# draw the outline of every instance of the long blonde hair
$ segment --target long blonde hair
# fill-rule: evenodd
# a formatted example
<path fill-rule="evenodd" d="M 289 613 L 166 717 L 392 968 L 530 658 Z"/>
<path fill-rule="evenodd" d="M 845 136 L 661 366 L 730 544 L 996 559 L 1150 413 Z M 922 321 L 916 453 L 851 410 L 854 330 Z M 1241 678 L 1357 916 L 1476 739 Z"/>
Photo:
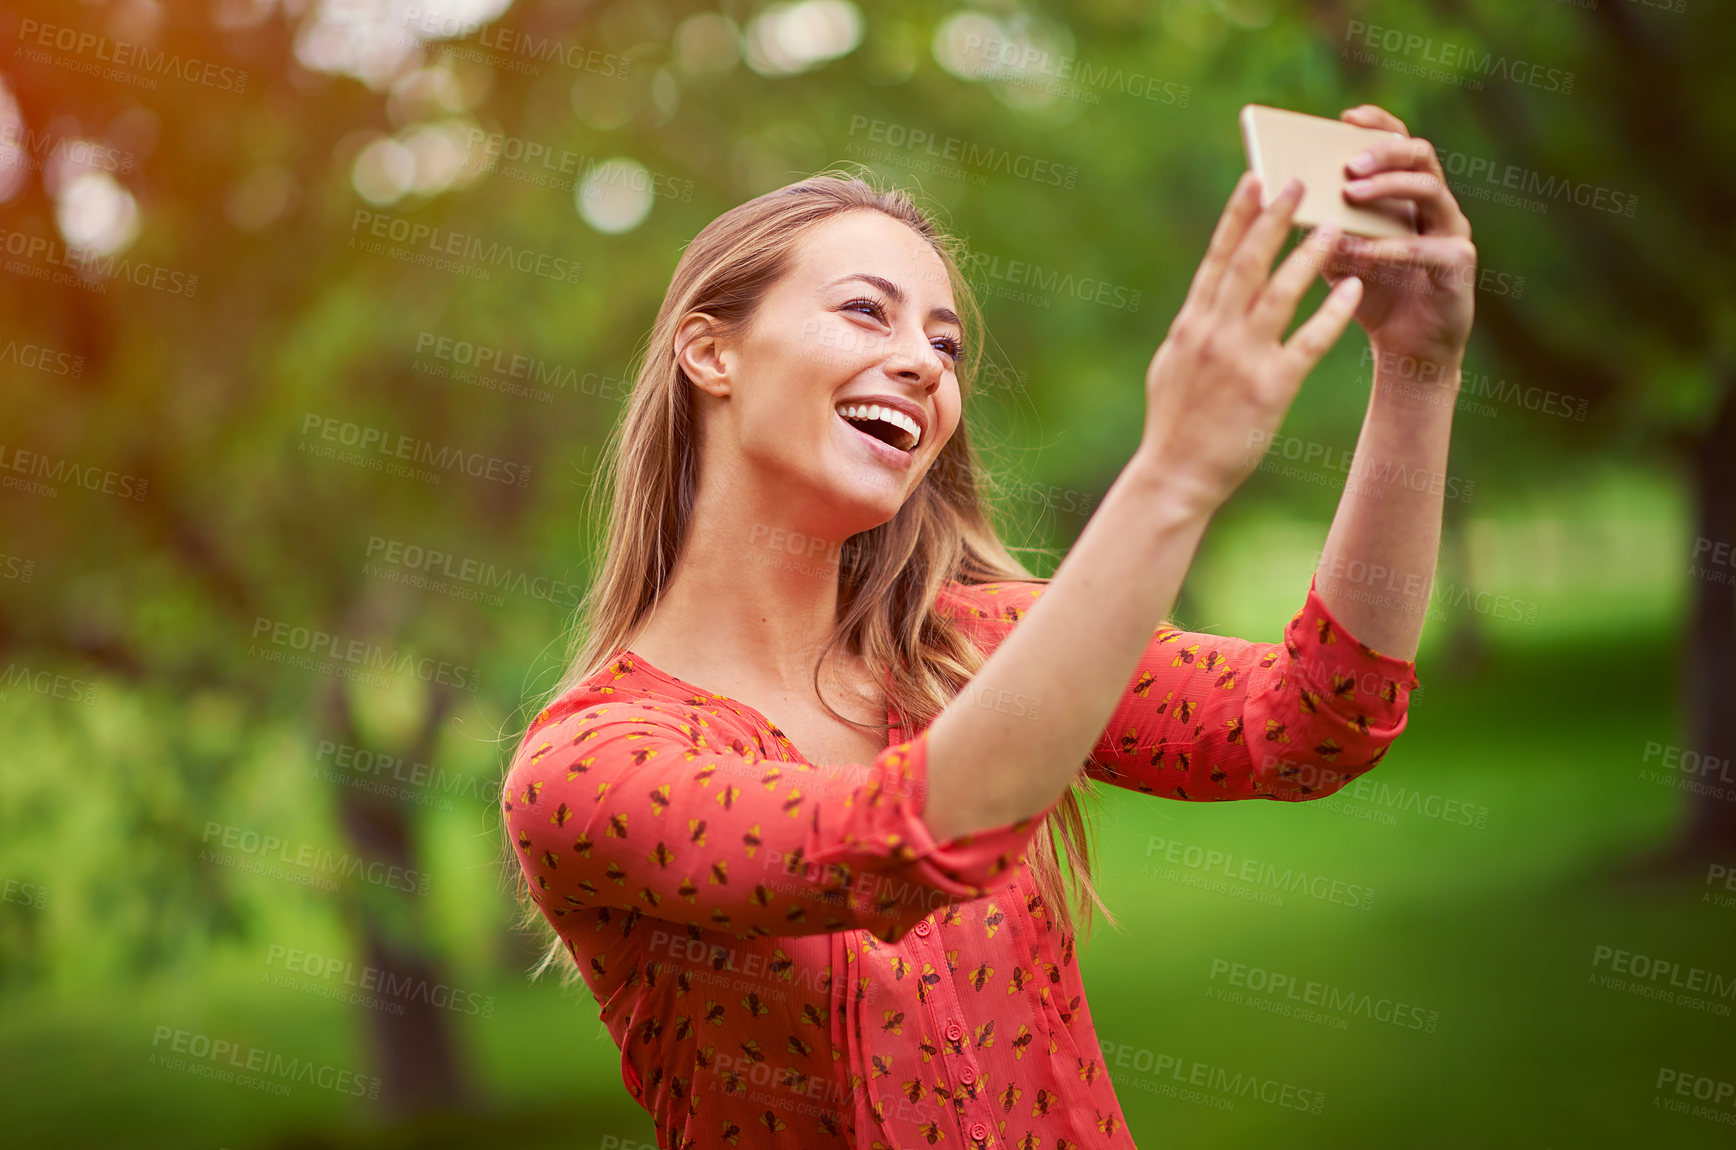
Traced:
<path fill-rule="evenodd" d="M 746 328 L 760 299 L 789 269 L 798 240 L 817 224 L 850 210 L 877 210 L 909 226 L 931 245 L 944 263 L 965 331 L 966 353 L 955 369 L 964 396 L 981 361 L 982 313 L 960 269 L 960 245 L 899 189 L 879 190 L 854 172 L 827 171 L 752 199 L 710 221 L 684 250 L 642 352 L 625 412 L 604 446 L 600 475 L 590 491 L 607 490 L 611 502 L 595 577 L 576 613 L 565 674 L 544 700 L 545 706 L 603 669 L 616 651 L 627 645 L 669 582 L 686 535 L 697 487 L 696 418 L 690 383 L 677 362 L 674 339 L 682 319 L 695 311 L 714 317 L 724 337 Z M 821 668 L 841 642 L 861 652 L 870 667 L 890 670 L 889 704 L 907 732 L 925 728 L 979 670 L 985 658 L 960 627 L 935 609 L 936 596 L 949 581 L 973 584 L 1002 580 L 1041 582 L 1012 555 L 996 534 L 978 484 L 979 467 L 962 419 L 923 479 L 890 521 L 848 539 L 840 552 L 837 623 L 813 670 L 817 695 Z M 1046 906 L 1066 930 L 1073 929 L 1072 901 L 1080 902 L 1088 928 L 1093 904 L 1109 915 L 1093 884 L 1086 821 L 1080 798 L 1092 785 L 1083 772 L 1034 834 L 1026 857 Z M 556 938 L 535 970 L 540 974 L 564 951 Z M 526 893 L 525 923 L 549 928 Z M 852 725 L 883 730 L 887 724 L 858 723 L 839 714 L 821 697 L 829 712 Z"/>

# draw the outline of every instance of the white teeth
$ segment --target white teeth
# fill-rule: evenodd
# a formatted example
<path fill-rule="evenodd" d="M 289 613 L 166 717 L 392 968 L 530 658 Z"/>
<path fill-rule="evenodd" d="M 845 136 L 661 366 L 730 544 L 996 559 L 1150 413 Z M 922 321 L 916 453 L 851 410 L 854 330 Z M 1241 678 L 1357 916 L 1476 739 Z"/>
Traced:
<path fill-rule="evenodd" d="M 912 436 L 912 441 L 908 449 L 913 451 L 920 442 L 921 430 L 915 420 L 902 412 L 895 409 L 878 405 L 844 404 L 837 409 L 840 414 L 847 418 L 869 419 L 885 421 L 901 428 Z"/>

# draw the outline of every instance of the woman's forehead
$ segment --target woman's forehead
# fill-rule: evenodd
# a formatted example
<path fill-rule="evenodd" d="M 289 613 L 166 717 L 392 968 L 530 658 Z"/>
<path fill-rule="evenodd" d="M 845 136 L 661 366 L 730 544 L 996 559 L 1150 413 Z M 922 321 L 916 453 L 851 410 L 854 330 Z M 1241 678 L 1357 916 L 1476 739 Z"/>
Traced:
<path fill-rule="evenodd" d="M 889 280 L 921 304 L 952 307 L 951 286 L 944 262 L 929 242 L 905 224 L 878 211 L 858 210 L 835 216 L 810 229 L 799 248 L 793 277 L 815 288 L 847 275 L 866 274 Z"/>

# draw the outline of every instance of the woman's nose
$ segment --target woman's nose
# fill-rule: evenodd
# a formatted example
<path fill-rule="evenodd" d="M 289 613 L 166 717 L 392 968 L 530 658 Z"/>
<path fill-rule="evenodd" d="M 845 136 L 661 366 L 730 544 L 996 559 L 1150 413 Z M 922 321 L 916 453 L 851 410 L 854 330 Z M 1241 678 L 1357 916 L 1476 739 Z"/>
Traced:
<path fill-rule="evenodd" d="M 887 368 L 890 372 L 910 382 L 919 384 L 930 393 L 937 388 L 942 375 L 941 354 L 925 341 L 917 347 L 902 341 L 889 353 Z"/>

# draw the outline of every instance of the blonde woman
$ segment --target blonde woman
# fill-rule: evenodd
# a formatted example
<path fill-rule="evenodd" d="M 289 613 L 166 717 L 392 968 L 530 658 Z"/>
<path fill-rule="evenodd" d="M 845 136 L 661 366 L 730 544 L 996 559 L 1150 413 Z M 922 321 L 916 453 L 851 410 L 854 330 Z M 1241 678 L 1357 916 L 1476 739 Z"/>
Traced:
<path fill-rule="evenodd" d="M 599 1003 L 629 1091 L 653 1115 L 661 1147 L 1131 1147 L 1074 961 L 1074 910 L 1096 905 L 1079 797 L 1094 780 L 1184 801 L 1327 796 L 1375 764 L 1403 729 L 1422 617 L 1399 595 L 1362 595 L 1351 580 L 1316 578 L 1279 644 L 1184 632 L 1165 620 L 1208 520 L 1253 469 L 1306 375 L 1355 316 L 1379 352 L 1430 363 L 1454 387 L 1470 323 L 1475 248 L 1427 143 L 1399 138 L 1376 151 L 1355 198 L 1404 197 L 1419 205 L 1422 236 L 1370 245 L 1317 230 L 1274 270 L 1297 189 L 1264 208 L 1251 175 L 1232 194 L 1176 321 L 1149 366 L 1141 443 L 1052 579 L 1035 579 L 994 536 L 962 418 L 981 330 L 948 241 L 905 197 L 831 174 L 795 183 L 727 211 L 701 231 L 679 260 L 610 450 L 613 498 L 604 554 L 576 636 L 571 669 L 527 730 L 504 784 L 505 825 L 531 899 Z M 1431 575 L 1439 536 L 1442 487 L 1381 477 L 1347 489 L 1324 549 L 1334 568 Z M 1357 451 L 1358 470 L 1381 476 L 1445 471 L 1451 406 L 1395 393 L 1377 377 Z M 1323 267 L 1338 286 L 1286 340 L 1299 298 Z M 1388 113 L 1367 106 L 1343 114 L 1350 122 L 1405 131 Z"/>

